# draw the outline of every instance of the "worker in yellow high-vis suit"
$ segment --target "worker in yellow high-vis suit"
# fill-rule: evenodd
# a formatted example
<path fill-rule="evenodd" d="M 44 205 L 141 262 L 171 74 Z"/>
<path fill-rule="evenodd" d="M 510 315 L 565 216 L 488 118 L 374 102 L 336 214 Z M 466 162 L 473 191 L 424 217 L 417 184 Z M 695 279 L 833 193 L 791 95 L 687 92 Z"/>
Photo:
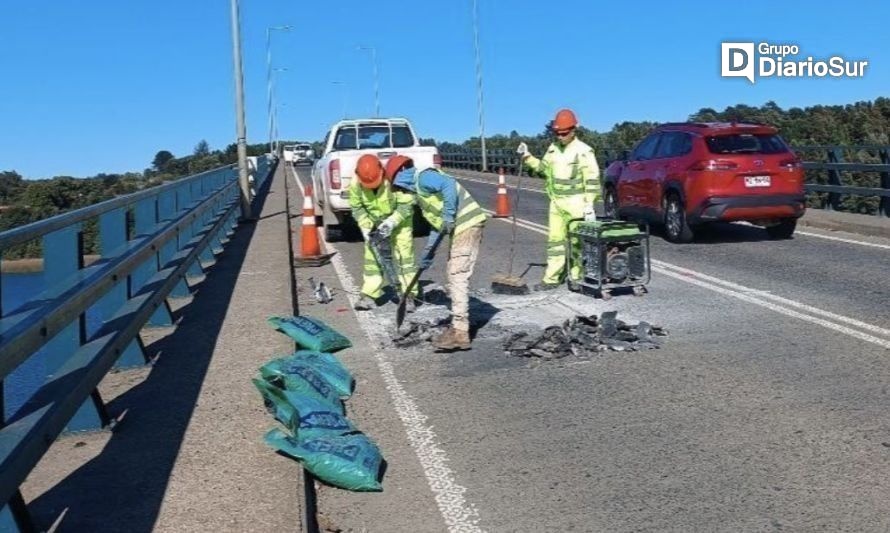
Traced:
<path fill-rule="evenodd" d="M 541 283 L 535 286 L 535 290 L 549 290 L 557 288 L 565 280 L 566 252 L 566 243 L 569 221 L 575 219 L 595 220 L 594 205 L 600 193 L 600 173 L 593 149 L 575 136 L 578 120 L 570 109 L 561 109 L 550 126 L 557 140 L 549 146 L 545 155 L 539 159 L 530 154 L 524 142 L 516 149 L 524 164 L 531 172 L 545 179 L 545 186 L 549 199 L 549 228 L 547 246 L 547 267 Z M 569 275 L 574 279 L 581 278 L 578 246 L 572 246 L 573 268 Z"/>
<path fill-rule="evenodd" d="M 384 179 L 384 167 L 375 155 L 365 154 L 358 159 L 355 174 L 356 178 L 349 186 L 349 205 L 365 240 L 363 278 L 360 298 L 355 305 L 355 310 L 368 310 L 375 306 L 375 301 L 383 295 L 385 281 L 381 268 L 369 244 L 370 233 L 376 230 L 382 237 L 390 239 L 393 258 L 403 293 L 417 271 L 413 239 L 413 211 L 414 199 L 412 195 L 393 190 L 390 180 Z M 412 312 L 415 307 L 414 298 L 409 298 L 406 305 L 407 311 Z M 419 292 L 416 286 L 411 292 L 415 298 Z"/>

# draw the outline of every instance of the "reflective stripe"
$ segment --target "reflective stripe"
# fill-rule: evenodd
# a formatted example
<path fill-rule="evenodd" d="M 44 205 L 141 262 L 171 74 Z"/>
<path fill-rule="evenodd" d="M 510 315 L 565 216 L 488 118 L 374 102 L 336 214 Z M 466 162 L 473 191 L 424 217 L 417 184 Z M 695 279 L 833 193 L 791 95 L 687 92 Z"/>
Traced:
<path fill-rule="evenodd" d="M 570 196 L 578 194 L 582 194 L 585 192 L 583 188 L 577 187 L 579 188 L 563 189 L 555 189 L 551 191 L 556 196 Z"/>
<path fill-rule="evenodd" d="M 456 227 L 460 227 L 473 219 L 477 217 L 486 217 L 483 210 L 477 206 L 471 210 L 467 211 L 461 211 L 455 222 Z"/>
<path fill-rule="evenodd" d="M 547 250 L 547 257 L 561 256 L 565 254 L 565 249 L 561 246 L 560 248 L 556 248 L 550 249 Z"/>
<path fill-rule="evenodd" d="M 553 178 L 552 181 L 554 184 L 567 185 L 571 185 L 580 184 L 581 180 L 577 178 L 561 179 L 557 178 Z"/>

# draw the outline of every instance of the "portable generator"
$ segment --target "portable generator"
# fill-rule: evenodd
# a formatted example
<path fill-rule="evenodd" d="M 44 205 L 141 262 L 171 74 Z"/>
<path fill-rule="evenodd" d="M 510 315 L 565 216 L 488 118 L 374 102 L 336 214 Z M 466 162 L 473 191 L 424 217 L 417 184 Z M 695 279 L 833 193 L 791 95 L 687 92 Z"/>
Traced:
<path fill-rule="evenodd" d="M 592 291 L 604 299 L 610 299 L 614 290 L 628 289 L 638 296 L 646 292 L 645 286 L 651 280 L 651 273 L 648 225 L 615 220 L 607 218 L 589 222 L 579 219 L 570 221 L 566 245 L 568 250 L 575 250 L 567 255 L 567 272 L 571 273 L 573 268 L 580 261 L 581 279 L 571 279 L 571 275 L 567 276 L 568 288 L 576 292 Z"/>

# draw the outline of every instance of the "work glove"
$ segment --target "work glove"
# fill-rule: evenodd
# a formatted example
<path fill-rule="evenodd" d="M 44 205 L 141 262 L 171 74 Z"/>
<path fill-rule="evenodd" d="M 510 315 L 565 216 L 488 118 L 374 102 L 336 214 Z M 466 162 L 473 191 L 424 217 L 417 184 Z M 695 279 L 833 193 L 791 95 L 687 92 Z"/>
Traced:
<path fill-rule="evenodd" d="M 585 222 L 596 222 L 596 216 L 593 204 L 586 204 L 583 213 Z"/>
<path fill-rule="evenodd" d="M 386 218 L 378 227 L 376 231 L 381 237 L 388 238 L 392 233 L 396 225 L 396 221 L 391 218 Z"/>
<path fill-rule="evenodd" d="M 518 155 L 519 154 L 521 158 L 525 158 L 526 156 L 530 155 L 529 152 L 527 144 L 525 142 L 521 142 L 518 146 L 516 151 Z"/>

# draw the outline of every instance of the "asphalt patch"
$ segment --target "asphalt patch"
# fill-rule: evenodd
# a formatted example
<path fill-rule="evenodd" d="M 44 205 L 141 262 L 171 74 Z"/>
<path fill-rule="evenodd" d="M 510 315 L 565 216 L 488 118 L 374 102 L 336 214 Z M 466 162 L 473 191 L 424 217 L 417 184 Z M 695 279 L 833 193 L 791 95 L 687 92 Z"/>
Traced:
<path fill-rule="evenodd" d="M 627 352 L 648 350 L 660 348 L 662 342 L 661 337 L 667 336 L 667 331 L 660 327 L 644 322 L 629 324 L 617 319 L 617 312 L 609 311 L 600 315 L 578 316 L 564 321 L 562 325 L 548 327 L 538 334 L 531 334 L 525 331 L 512 333 L 504 343 L 504 350 L 507 355 L 530 358 L 551 359 L 559 359 L 571 356 L 580 357 L 590 357 L 608 351 L 618 351 Z"/>

